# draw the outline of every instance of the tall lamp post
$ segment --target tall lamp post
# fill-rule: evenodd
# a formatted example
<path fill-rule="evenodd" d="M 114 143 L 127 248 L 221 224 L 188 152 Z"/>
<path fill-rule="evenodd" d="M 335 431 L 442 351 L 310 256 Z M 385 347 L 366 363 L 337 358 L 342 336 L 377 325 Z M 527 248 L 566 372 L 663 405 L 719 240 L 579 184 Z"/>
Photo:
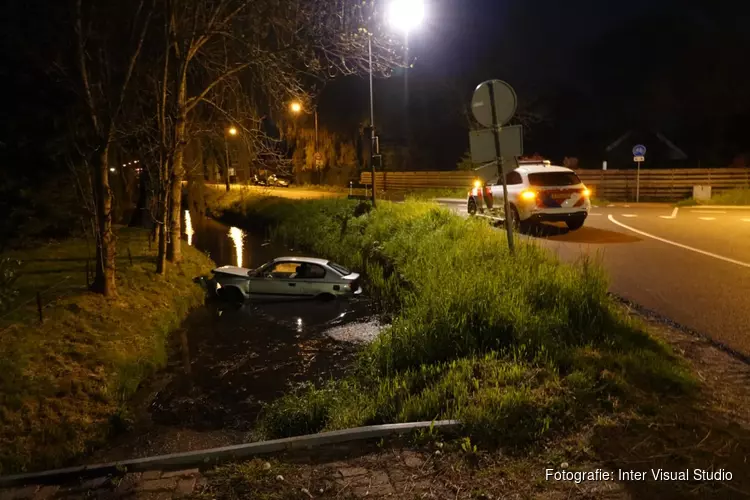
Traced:
<path fill-rule="evenodd" d="M 231 125 L 226 131 L 225 140 L 224 142 L 225 148 L 226 178 L 226 191 L 229 192 L 231 188 L 230 181 L 230 159 L 228 145 L 228 137 L 226 136 L 232 137 L 237 136 L 238 132 L 237 128 Z"/>
<path fill-rule="evenodd" d="M 408 45 L 408 33 L 422 23 L 425 13 L 424 0 L 391 0 L 387 8 L 387 21 L 393 28 L 404 33 Z M 373 155 L 375 147 L 374 108 L 373 85 L 372 40 L 372 35 L 370 34 L 368 39 L 370 102 L 371 155 L 369 160 L 372 180 L 372 204 L 374 208 L 376 204 L 376 194 L 375 165 L 373 159 Z"/>
<path fill-rule="evenodd" d="M 319 143 L 318 136 L 319 138 L 318 125 L 318 115 L 317 108 L 314 108 L 313 111 L 314 118 L 315 136 L 315 154 L 314 161 L 318 162 L 317 161 L 317 155 L 319 152 Z M 300 102 L 295 101 L 290 104 L 290 111 L 295 114 L 301 113 L 304 109 Z"/>

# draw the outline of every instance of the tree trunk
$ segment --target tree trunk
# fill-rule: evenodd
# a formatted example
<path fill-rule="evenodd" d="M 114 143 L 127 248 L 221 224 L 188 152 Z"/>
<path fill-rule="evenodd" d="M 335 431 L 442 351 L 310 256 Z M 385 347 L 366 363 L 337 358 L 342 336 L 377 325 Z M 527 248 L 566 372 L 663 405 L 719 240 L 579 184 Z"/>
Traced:
<path fill-rule="evenodd" d="M 156 274 L 165 274 L 166 270 L 167 246 L 167 228 L 168 222 L 167 218 L 168 210 L 169 187 L 167 186 L 159 191 L 157 223 L 158 229 L 158 243 L 157 266 Z"/>
<path fill-rule="evenodd" d="M 226 192 L 230 192 L 231 188 L 230 169 L 230 165 L 228 153 L 227 152 L 225 163 L 225 184 Z"/>
<path fill-rule="evenodd" d="M 94 165 L 95 190 L 97 209 L 97 244 L 95 277 L 91 289 L 96 292 L 108 297 L 116 295 L 115 270 L 116 242 L 112 222 L 112 193 L 109 181 L 109 167 L 108 163 L 109 145 L 106 145 L 97 157 Z"/>
<path fill-rule="evenodd" d="M 173 157 L 171 184 L 171 199 L 170 242 L 167 257 L 170 262 L 177 263 L 182 260 L 181 247 L 182 185 L 182 181 L 184 177 L 184 154 L 186 142 L 186 111 L 184 105 L 180 106 L 181 111 L 175 123 L 175 146 Z"/>

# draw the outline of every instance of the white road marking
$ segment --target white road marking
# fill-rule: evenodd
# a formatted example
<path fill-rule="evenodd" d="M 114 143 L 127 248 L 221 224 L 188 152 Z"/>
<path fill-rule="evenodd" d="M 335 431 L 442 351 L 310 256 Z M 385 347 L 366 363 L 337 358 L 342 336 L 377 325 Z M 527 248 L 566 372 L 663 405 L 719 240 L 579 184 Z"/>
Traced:
<path fill-rule="evenodd" d="M 727 213 L 726 211 L 712 210 L 691 210 L 690 209 L 691 213 L 695 213 L 714 214 L 723 214 Z"/>
<path fill-rule="evenodd" d="M 608 204 L 607 207 L 614 207 L 617 205 L 612 204 Z"/>
<path fill-rule="evenodd" d="M 626 204 L 622 206 L 626 207 L 624 208 L 630 208 L 630 205 Z"/>
<path fill-rule="evenodd" d="M 676 206 L 673 210 L 671 215 L 669 216 L 659 216 L 660 218 L 667 219 L 675 219 L 677 215 L 679 208 L 677 207 Z"/>
<path fill-rule="evenodd" d="M 750 268 L 750 263 L 744 262 L 709 252 L 685 245 L 669 240 L 641 231 L 626 225 L 618 221 L 611 215 L 607 216 L 611 222 L 632 232 L 658 241 L 694 252 L 744 267 Z"/>
<path fill-rule="evenodd" d="M 589 213 L 589 216 L 600 216 L 604 214 L 598 213 Z"/>
<path fill-rule="evenodd" d="M 741 221 L 746 222 L 750 222 L 750 218 L 745 218 L 741 219 Z"/>
<path fill-rule="evenodd" d="M 709 221 L 716 220 L 716 218 L 714 217 L 699 217 L 700 220 Z"/>
<path fill-rule="evenodd" d="M 634 218 L 638 216 L 635 214 L 622 214 L 623 217 L 630 218 Z"/>

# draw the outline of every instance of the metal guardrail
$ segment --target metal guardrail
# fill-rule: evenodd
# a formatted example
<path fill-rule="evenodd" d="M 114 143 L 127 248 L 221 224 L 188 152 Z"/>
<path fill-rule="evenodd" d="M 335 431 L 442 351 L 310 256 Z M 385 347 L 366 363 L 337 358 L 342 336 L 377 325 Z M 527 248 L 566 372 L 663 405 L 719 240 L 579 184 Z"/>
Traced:
<path fill-rule="evenodd" d="M 437 429 L 444 432 L 451 432 L 463 425 L 458 420 L 441 420 L 367 426 L 273 440 L 248 443 L 209 449 L 140 458 L 102 464 L 87 465 L 46 471 L 5 476 L 0 476 L 0 487 L 20 486 L 30 484 L 48 484 L 81 478 L 123 474 L 124 471 L 133 472 L 152 470 L 168 470 L 211 466 L 222 462 L 246 459 L 254 456 L 293 450 L 310 449 L 315 447 L 390 436 L 420 430 Z"/>
<path fill-rule="evenodd" d="M 670 201 L 691 197 L 694 185 L 710 185 L 715 193 L 737 188 L 750 188 L 750 168 L 701 168 L 699 169 L 641 169 L 640 180 L 640 195 L 642 199 Z M 379 190 L 394 191 L 404 191 L 449 188 L 469 188 L 475 178 L 474 172 L 456 171 L 420 171 L 418 172 L 377 172 L 375 180 Z M 584 183 L 599 197 L 615 200 L 626 200 L 635 198 L 636 170 L 590 170 L 578 169 L 577 173 Z M 370 172 L 363 172 L 360 177 L 361 184 L 371 185 L 372 179 Z"/>

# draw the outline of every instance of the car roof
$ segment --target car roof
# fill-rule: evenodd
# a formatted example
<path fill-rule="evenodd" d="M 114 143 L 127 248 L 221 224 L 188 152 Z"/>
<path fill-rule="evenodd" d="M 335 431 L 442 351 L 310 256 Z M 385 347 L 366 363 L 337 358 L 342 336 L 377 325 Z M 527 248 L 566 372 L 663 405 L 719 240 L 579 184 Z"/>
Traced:
<path fill-rule="evenodd" d="M 327 265 L 330 260 L 310 257 L 290 256 L 286 257 L 281 257 L 275 258 L 272 262 L 288 261 L 293 262 L 307 263 L 321 265 Z"/>
<path fill-rule="evenodd" d="M 525 165 L 515 169 L 522 173 L 528 174 L 532 173 L 555 172 L 574 172 L 570 169 L 566 167 L 549 165 Z"/>

